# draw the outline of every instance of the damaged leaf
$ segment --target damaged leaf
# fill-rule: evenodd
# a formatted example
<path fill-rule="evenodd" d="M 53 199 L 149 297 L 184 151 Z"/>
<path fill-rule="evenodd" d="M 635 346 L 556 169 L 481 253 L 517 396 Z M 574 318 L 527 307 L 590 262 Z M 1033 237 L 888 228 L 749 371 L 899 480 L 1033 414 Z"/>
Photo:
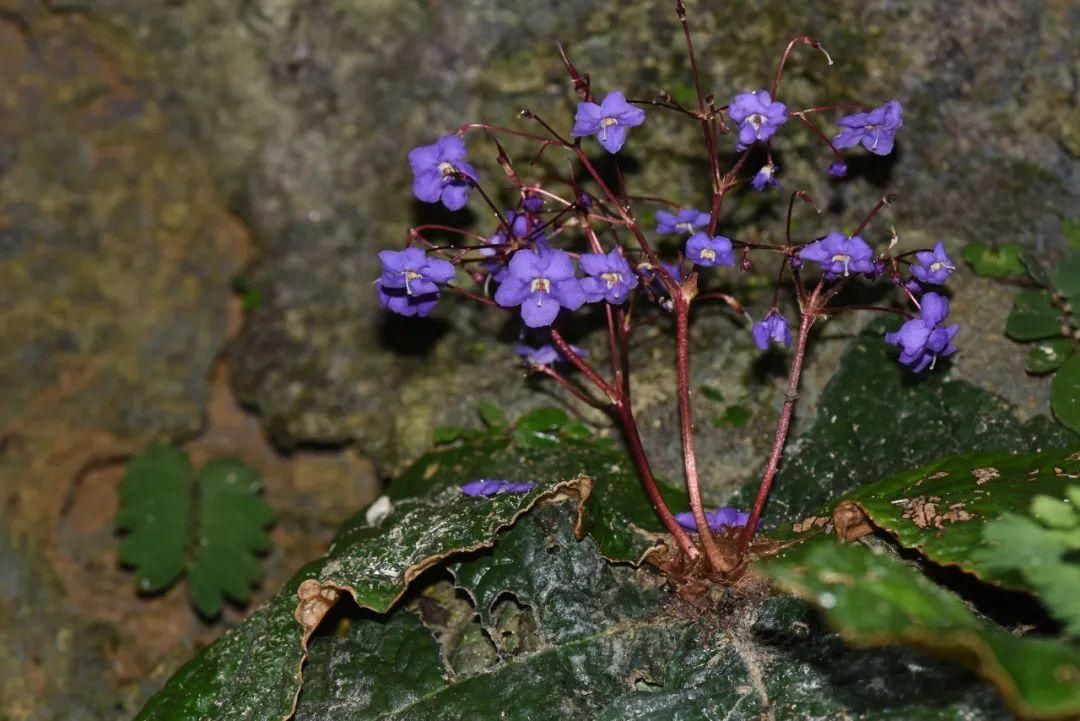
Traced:
<path fill-rule="evenodd" d="M 1037 455 L 975 454 L 948 458 L 861 488 L 847 498 L 861 508 L 872 524 L 894 536 L 900 545 L 915 549 L 937 564 L 955 566 L 986 581 L 1021 590 L 1033 590 L 1013 568 L 986 564 L 978 550 L 985 547 L 984 528 L 1007 512 L 1030 507 L 1034 498 L 1040 495 L 1061 499 L 1065 498 L 1066 487 L 1080 479 L 1080 456 L 1074 451 L 1052 451 Z"/>

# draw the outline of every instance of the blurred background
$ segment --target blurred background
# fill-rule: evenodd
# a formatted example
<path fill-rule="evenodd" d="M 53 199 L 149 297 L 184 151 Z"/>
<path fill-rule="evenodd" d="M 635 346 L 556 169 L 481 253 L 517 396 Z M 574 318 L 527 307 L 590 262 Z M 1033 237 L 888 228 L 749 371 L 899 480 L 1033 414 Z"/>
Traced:
<path fill-rule="evenodd" d="M 258 470 L 277 518 L 256 601 L 267 596 L 304 561 L 321 554 L 340 521 L 376 497 L 380 483 L 429 446 L 436 426 L 473 424 L 478 399 L 494 399 L 511 414 L 553 401 L 523 380 L 504 321 L 448 302 L 429 320 L 387 319 L 375 300 L 376 250 L 403 245 L 407 227 L 423 218 L 465 223 L 486 234 L 494 229 L 483 209 L 445 217 L 414 201 L 406 153 L 472 120 L 523 127 L 517 111 L 527 106 L 561 129 L 569 129 L 575 101 L 554 45 L 560 38 L 600 96 L 615 88 L 637 98 L 692 92 L 681 31 L 666 0 L 0 0 L 0 719 L 128 719 L 182 662 L 246 613 L 233 604 L 213 623 L 192 611 L 182 583 L 155 597 L 137 597 L 130 572 L 117 565 L 115 517 L 125 462 L 152 441 L 184 447 L 196 464 L 229 454 Z M 871 230 L 879 241 L 894 224 L 905 249 L 944 241 L 955 259 L 965 244 L 1017 242 L 1050 258 L 1062 247 L 1061 220 L 1078 212 L 1080 135 L 1080 7 L 1070 0 L 743 2 L 689 1 L 704 86 L 723 103 L 737 92 L 768 87 L 787 39 L 806 32 L 822 41 L 837 64 L 806 47 L 795 51 L 779 97 L 795 108 L 853 99 L 875 105 L 896 97 L 906 108 L 896 154 L 882 163 L 851 155 L 851 178 L 836 183 L 824 173 L 832 158 L 810 134 L 790 124 L 774 145 L 786 189 L 806 188 L 827 212 L 798 221 L 806 237 L 853 227 L 887 189 L 899 193 L 896 204 Z M 718 500 L 752 475 L 764 453 L 781 395 L 776 366 L 756 361 L 747 327 L 723 315 L 698 321 L 694 381 L 718 390 L 699 412 L 715 415 L 736 404 L 747 412 L 700 441 L 706 485 Z M 1027 350 L 1000 335 L 1015 289 L 963 272 L 956 277 L 954 315 L 964 328 L 950 372 L 1015 403 L 1021 418 L 1047 412 L 1047 380 L 1022 373 Z M 652 110 L 624 151 L 633 191 L 705 206 L 708 183 L 696 125 Z M 667 334 L 657 327 L 643 333 L 636 348 L 639 410 L 660 469 L 678 479 Z M 781 233 L 785 202 L 741 192 L 726 203 L 722 229 L 743 238 Z M 809 363 L 799 418 L 804 424 L 854 325 L 845 320 L 827 325 Z M 500 175 L 486 140 L 469 135 L 470 157 L 494 186 Z"/>

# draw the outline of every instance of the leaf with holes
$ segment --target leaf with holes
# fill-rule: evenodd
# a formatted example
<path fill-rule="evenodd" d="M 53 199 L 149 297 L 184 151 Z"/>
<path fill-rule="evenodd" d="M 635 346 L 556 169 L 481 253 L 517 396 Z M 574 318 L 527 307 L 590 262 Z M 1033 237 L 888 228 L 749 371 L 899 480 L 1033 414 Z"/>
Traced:
<path fill-rule="evenodd" d="M 977 617 L 962 600 L 897 559 L 856 544 L 840 544 L 827 537 L 818 537 L 785 552 L 781 557 L 763 564 L 763 571 L 784 588 L 817 605 L 844 638 L 855 645 L 905 644 L 964 662 L 994 683 L 1015 712 L 1022 717 L 1068 719 L 1080 713 L 1080 648 L 1052 638 L 1022 638 Z"/>
<path fill-rule="evenodd" d="M 414 608 L 421 621 L 403 607 L 386 618 L 355 617 L 312 642 L 296 721 L 441 721 L 445 719 L 501 719 L 511 721 L 554 718 L 620 721 L 627 719 L 793 719 L 816 718 L 881 719 L 1005 719 L 1008 715 L 986 685 L 959 669 L 898 650 L 852 651 L 820 626 L 808 608 L 796 599 L 768 597 L 750 585 L 748 593 L 729 589 L 724 610 L 694 606 L 672 595 L 657 572 L 607 562 L 591 538 L 575 539 L 576 513 L 567 503 L 537 508 L 502 535 L 491 552 L 451 565 L 452 578 L 476 610 L 489 650 L 481 664 L 459 662 L 458 643 L 475 644 L 474 638 L 440 636 L 438 646 L 422 626 L 435 627 L 448 612 L 430 599 Z"/>
<path fill-rule="evenodd" d="M 273 513 L 259 495 L 263 486 L 255 472 L 237 460 L 215 460 L 195 476 L 184 451 L 168 446 L 152 446 L 130 463 L 120 486 L 120 506 L 116 518 L 117 528 L 128 533 L 117 550 L 120 563 L 136 568 L 136 587 L 142 593 L 157 593 L 170 587 L 185 572 L 193 604 L 202 615 L 212 618 L 220 613 L 223 597 L 239 603 L 249 602 L 251 590 L 262 578 L 262 569 L 254 554 L 266 553 L 270 545 L 266 529 L 273 519 Z"/>
<path fill-rule="evenodd" d="M 423 456 L 390 485 L 388 494 L 343 525 L 326 557 L 308 566 L 265 608 L 191 662 L 148 705 L 140 718 L 157 720 L 196 717 L 195 709 L 214 708 L 215 718 L 241 718 L 237 709 L 256 706 L 264 716 L 288 716 L 298 693 L 307 640 L 328 610 L 346 593 L 361 607 L 381 614 L 389 610 L 422 572 L 457 554 L 492 545 L 498 533 L 540 501 L 576 495 L 582 501 L 597 489 L 577 520 L 581 530 L 592 534 L 609 557 L 635 562 L 662 540 L 656 518 L 627 460 L 615 446 L 600 439 L 582 439 L 580 427 L 563 436 L 563 416 L 530 414 L 526 431 L 547 433 L 557 449 L 518 442 L 519 428 L 460 441 Z M 476 498 L 462 494 L 460 484 L 481 478 L 535 482 L 529 493 Z M 682 507 L 686 500 L 670 491 L 672 503 Z M 263 659 L 261 664 L 249 664 L 248 656 Z"/>

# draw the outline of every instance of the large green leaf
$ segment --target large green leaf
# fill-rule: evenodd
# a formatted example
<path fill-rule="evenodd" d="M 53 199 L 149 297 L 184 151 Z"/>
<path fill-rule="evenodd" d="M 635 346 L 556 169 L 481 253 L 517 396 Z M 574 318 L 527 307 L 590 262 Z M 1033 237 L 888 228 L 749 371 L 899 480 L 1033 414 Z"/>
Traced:
<path fill-rule="evenodd" d="M 454 579 L 475 601 L 490 638 L 498 640 L 506 633 L 496 617 L 507 606 L 527 617 L 537 639 L 524 644 L 497 643 L 497 653 L 484 668 L 464 670 L 450 663 L 440 685 L 430 673 L 441 661 L 429 638 L 416 638 L 408 662 L 421 681 L 415 685 L 401 672 L 391 676 L 383 646 L 391 645 L 396 659 L 403 629 L 419 635 L 414 619 L 394 623 L 362 618 L 341 635 L 313 641 L 305 685 L 297 711 L 297 720 L 338 720 L 549 719 L 653 720 L 756 719 L 768 711 L 773 719 L 839 718 L 862 719 L 986 719 L 1006 716 L 987 688 L 960 671 L 898 651 L 852 651 L 819 627 L 805 606 L 791 598 L 764 599 L 756 592 L 730 600 L 723 608 L 691 606 L 664 590 L 653 572 L 607 563 L 591 539 L 576 540 L 573 534 L 574 516 L 564 505 L 538 509 L 501 537 L 491 553 L 453 566 Z M 379 705 L 372 703 L 373 689 L 381 689 Z M 454 658 L 444 649 L 441 658 Z"/>
<path fill-rule="evenodd" d="M 1051 405 L 1054 413 L 1060 422 L 1075 432 L 1080 434 L 1080 354 L 1074 354 L 1060 367 L 1051 384 Z"/>
<path fill-rule="evenodd" d="M 789 443 L 766 510 L 766 526 L 776 526 L 780 521 L 801 519 L 831 500 L 837 499 L 866 483 L 891 476 L 950 455 L 981 451 L 1028 452 L 1067 446 L 1077 438 L 1044 416 L 1021 424 L 1006 401 L 970 383 L 949 379 L 946 367 L 915 377 L 896 363 L 895 349 L 883 342 L 882 334 L 896 325 L 880 321 L 871 324 L 850 343 L 836 371 L 820 397 L 817 414 L 809 429 Z M 757 487 L 747 486 L 736 496 L 735 503 L 749 504 Z"/>
<path fill-rule="evenodd" d="M 195 476 L 183 451 L 167 446 L 152 446 L 129 463 L 120 491 L 121 504 L 116 517 L 117 528 L 128 533 L 119 546 L 118 560 L 137 569 L 137 588 L 142 592 L 158 592 L 172 585 L 185 571 L 193 605 L 206 617 L 213 618 L 220 613 L 223 597 L 244 604 L 250 599 L 251 589 L 261 578 L 263 569 L 254 555 L 269 550 L 269 537 L 266 530 L 274 515 L 260 495 L 263 485 L 255 472 L 237 460 L 219 460 L 209 463 Z"/>
<path fill-rule="evenodd" d="M 1080 451 L 1074 449 L 1033 455 L 973 454 L 945 459 L 858 489 L 847 498 L 862 508 L 873 525 L 890 533 L 903 546 L 915 549 L 936 563 L 955 566 L 987 581 L 1030 591 L 1030 585 L 1013 569 L 984 563 L 977 550 L 985 547 L 984 526 L 1010 511 L 1028 508 L 1037 495 L 1066 499 L 1066 488 L 1080 477 Z"/>
<path fill-rule="evenodd" d="M 1017 714 L 1034 718 L 1075 718 L 1080 709 L 1080 648 L 1054 639 L 1018 637 L 976 617 L 960 598 L 936 585 L 909 566 L 889 556 L 855 544 L 840 545 L 828 537 L 817 537 L 764 564 L 762 569 L 780 585 L 817 605 L 836 629 L 851 643 L 872 646 L 898 643 L 926 649 L 963 662 L 993 682 Z"/>
<path fill-rule="evenodd" d="M 1061 311 L 1052 304 L 1050 292 L 1042 289 L 1028 289 L 1020 292 L 1017 296 L 1006 322 L 1006 334 L 1015 341 L 1029 341 L 1058 337 L 1062 335 Z"/>
<path fill-rule="evenodd" d="M 593 495 L 579 519 L 582 530 L 591 533 L 608 558 L 636 561 L 662 540 L 661 529 L 629 464 L 616 447 L 605 441 L 567 437 L 552 429 L 558 421 L 551 412 L 545 419 L 534 416 L 527 431 L 551 435 L 547 446 L 519 442 L 517 427 L 513 432 L 474 434 L 470 443 L 457 443 L 425 455 L 392 483 L 386 496 L 344 524 L 325 558 L 310 565 L 249 622 L 198 657 L 156 696 L 144 712 L 144 719 L 184 719 L 191 708 L 212 708 L 220 719 L 244 718 L 234 708 L 256 708 L 258 718 L 286 717 L 300 688 L 300 668 L 310 633 L 345 590 L 360 607 L 380 613 L 389 610 L 418 574 L 449 557 L 493 544 L 498 533 L 542 499 L 564 494 Z M 480 478 L 536 481 L 535 489 L 526 494 L 502 494 L 489 498 L 472 498 L 460 492 L 459 484 Z M 243 666 L 246 655 L 271 656 L 275 663 L 243 670 L 252 683 L 238 685 L 225 682 Z M 261 684 L 274 684 L 275 694 L 255 694 Z M 684 505 L 677 492 L 670 490 L 672 505 Z M 236 704 L 245 694 L 253 699 L 250 704 Z M 250 623 L 273 630 L 251 630 Z M 297 598 L 301 589 L 308 600 Z"/>

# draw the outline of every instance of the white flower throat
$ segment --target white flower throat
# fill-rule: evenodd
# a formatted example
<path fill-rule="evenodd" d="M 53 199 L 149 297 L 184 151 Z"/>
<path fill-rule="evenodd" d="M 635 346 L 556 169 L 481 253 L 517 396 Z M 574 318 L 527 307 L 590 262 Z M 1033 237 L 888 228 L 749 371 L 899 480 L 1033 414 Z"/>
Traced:
<path fill-rule="evenodd" d="M 537 305 L 541 306 L 544 295 L 550 292 L 551 282 L 548 278 L 538 277 L 532 280 L 530 286 L 530 291 L 537 294 Z"/>
<path fill-rule="evenodd" d="M 600 130 L 598 136 L 601 141 L 606 140 L 608 127 L 618 125 L 618 120 L 613 117 L 606 117 L 600 120 Z"/>

